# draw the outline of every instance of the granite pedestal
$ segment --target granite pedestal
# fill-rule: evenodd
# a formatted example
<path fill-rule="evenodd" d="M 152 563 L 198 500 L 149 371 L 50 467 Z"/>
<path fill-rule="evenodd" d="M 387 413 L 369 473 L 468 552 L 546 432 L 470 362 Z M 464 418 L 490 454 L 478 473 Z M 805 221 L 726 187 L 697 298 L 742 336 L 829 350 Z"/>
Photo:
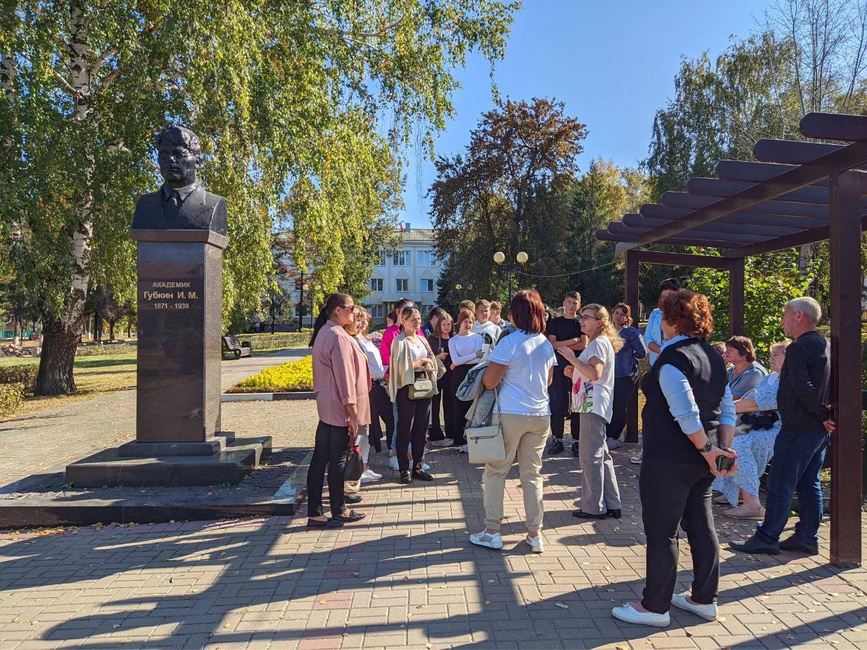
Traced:
<path fill-rule="evenodd" d="M 269 453 L 272 441 L 267 437 L 238 441 L 232 436 L 220 434 L 222 253 L 228 242 L 226 236 L 210 230 L 139 230 L 132 230 L 132 238 L 138 242 L 137 282 L 138 336 L 136 423 L 136 440 L 76 462 L 67 467 L 67 480 L 81 486 L 204 485 L 237 482 Z"/>

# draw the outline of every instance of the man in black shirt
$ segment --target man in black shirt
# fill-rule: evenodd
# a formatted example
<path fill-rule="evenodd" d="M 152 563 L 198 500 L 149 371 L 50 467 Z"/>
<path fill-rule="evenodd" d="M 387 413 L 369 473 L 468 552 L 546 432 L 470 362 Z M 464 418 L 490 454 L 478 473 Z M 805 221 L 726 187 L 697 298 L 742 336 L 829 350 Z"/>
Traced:
<path fill-rule="evenodd" d="M 564 314 L 549 321 L 546 328 L 546 333 L 555 350 L 562 347 L 569 347 L 577 353 L 583 350 L 587 344 L 587 336 L 582 334 L 578 313 L 580 309 L 581 297 L 577 291 L 567 291 L 563 303 Z M 564 419 L 569 409 L 572 381 L 564 375 L 564 369 L 569 364 L 559 363 L 553 370 L 553 380 L 549 388 L 549 394 L 551 414 L 551 428 L 553 439 L 548 449 L 548 454 L 557 454 L 563 452 Z M 573 447 L 577 445 L 579 434 L 579 414 L 575 413 L 571 415 L 571 434 L 574 440 Z"/>
<path fill-rule="evenodd" d="M 732 550 L 762 554 L 779 554 L 781 550 L 795 550 L 811 555 L 818 554 L 818 530 L 823 511 L 820 475 L 834 425 L 830 417 L 827 394 L 830 376 L 830 343 L 815 330 L 822 310 L 817 301 L 808 297 L 793 299 L 786 306 L 782 321 L 785 332 L 795 340 L 787 347 L 786 358 L 780 373 L 777 401 L 782 427 L 775 441 L 773 459 L 767 482 L 766 516 L 753 537 L 742 543 L 730 543 Z M 795 490 L 799 500 L 799 520 L 791 537 L 781 542 L 779 538 L 788 520 Z"/>

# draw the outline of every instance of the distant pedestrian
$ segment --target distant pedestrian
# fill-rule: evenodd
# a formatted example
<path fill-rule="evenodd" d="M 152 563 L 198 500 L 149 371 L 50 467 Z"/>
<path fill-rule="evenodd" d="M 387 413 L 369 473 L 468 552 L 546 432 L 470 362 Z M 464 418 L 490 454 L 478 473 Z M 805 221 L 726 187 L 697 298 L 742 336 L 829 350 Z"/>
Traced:
<path fill-rule="evenodd" d="M 450 367 L 453 372 L 451 382 L 453 397 L 452 403 L 454 420 L 452 428 L 453 444 L 460 447 L 462 451 L 466 451 L 466 441 L 464 433 L 467 423 L 466 416 L 472 404 L 457 398 L 457 390 L 471 368 L 479 363 L 483 356 L 483 339 L 480 335 L 471 331 L 474 320 L 474 314 L 467 310 L 461 310 L 457 320 L 457 334 L 451 337 L 448 344 L 451 361 Z"/>
<path fill-rule="evenodd" d="M 734 399 L 740 399 L 746 394 L 756 388 L 768 372 L 757 360 L 755 349 L 751 339 L 745 336 L 732 336 L 726 342 L 726 348 L 724 359 L 730 365 L 727 371 L 728 375 L 728 382 Z"/>
<path fill-rule="evenodd" d="M 444 447 L 453 445 L 452 430 L 454 425 L 453 402 L 453 389 L 451 383 L 453 372 L 450 367 L 452 363 L 449 351 L 449 341 L 453 334 L 453 322 L 451 316 L 444 311 L 439 319 L 432 335 L 428 337 L 428 342 L 436 357 L 446 370 L 438 382 L 439 393 L 433 397 L 431 424 L 429 432 L 429 439 L 434 447 Z M 440 417 L 440 408 L 442 404 L 442 425 Z"/>
<path fill-rule="evenodd" d="M 471 331 L 480 334 L 483 338 L 483 351 L 487 356 L 499 339 L 501 328 L 490 321 L 490 302 L 484 299 L 477 301 L 475 313 L 476 319 Z"/>
<path fill-rule="evenodd" d="M 647 356 L 647 350 L 639 330 L 633 324 L 630 306 L 620 303 L 613 309 L 612 318 L 618 333 L 624 344 L 616 354 L 615 361 L 615 380 L 612 418 L 607 430 L 608 444 L 610 450 L 616 449 L 622 444 L 620 439 L 627 422 L 629 407 L 636 388 L 639 361 Z"/>
<path fill-rule="evenodd" d="M 581 295 L 576 291 L 567 291 L 563 301 L 564 315 L 548 320 L 546 327 L 546 335 L 556 351 L 561 347 L 569 347 L 575 354 L 583 351 L 587 343 L 587 338 L 582 332 L 578 314 L 581 304 Z M 564 422 L 569 410 L 569 405 L 572 382 L 570 378 L 564 376 L 564 369 L 569 365 L 564 363 L 554 367 L 553 381 L 549 389 L 552 439 L 547 451 L 548 455 L 556 455 L 564 451 Z M 570 418 L 574 450 L 577 455 L 580 426 L 580 418 L 578 413 L 573 413 Z"/>
<path fill-rule="evenodd" d="M 343 327 L 353 321 L 354 302 L 351 296 L 336 292 L 328 297 L 315 322 L 310 343 L 313 361 L 313 383 L 319 420 L 315 436 L 314 449 L 307 476 L 308 527 L 335 527 L 362 519 L 365 514 L 346 510 L 344 502 L 344 468 L 347 452 L 360 427 L 370 424 L 369 393 L 371 386 L 367 360 L 358 345 Z M 322 493 L 327 467 L 331 519 L 325 517 L 322 505 Z"/>
<path fill-rule="evenodd" d="M 764 520 L 751 538 L 742 543 L 730 543 L 732 550 L 760 554 L 779 554 L 781 550 L 794 550 L 810 555 L 818 555 L 818 529 L 824 514 L 820 475 L 835 426 L 828 403 L 828 392 L 830 377 L 830 342 L 815 329 L 821 316 L 821 308 L 814 298 L 802 297 L 791 300 L 786 306 L 782 320 L 783 330 L 795 340 L 787 347 L 785 359 L 780 372 L 777 405 L 781 420 L 781 429 L 775 440 L 773 458 L 767 481 L 767 494 Z M 778 541 L 788 521 L 794 492 L 798 493 L 799 519 L 792 536 L 782 542 Z"/>
<path fill-rule="evenodd" d="M 651 313 L 648 318 L 644 334 L 644 340 L 649 353 L 649 364 L 653 366 L 665 341 L 662 328 L 662 313 L 661 306 L 664 299 L 668 296 L 681 289 L 681 284 L 679 280 L 675 278 L 669 278 L 662 281 L 659 286 L 659 290 L 660 294 L 657 307 Z M 641 464 L 643 455 L 639 454 L 630 458 L 630 462 L 634 464 Z"/>

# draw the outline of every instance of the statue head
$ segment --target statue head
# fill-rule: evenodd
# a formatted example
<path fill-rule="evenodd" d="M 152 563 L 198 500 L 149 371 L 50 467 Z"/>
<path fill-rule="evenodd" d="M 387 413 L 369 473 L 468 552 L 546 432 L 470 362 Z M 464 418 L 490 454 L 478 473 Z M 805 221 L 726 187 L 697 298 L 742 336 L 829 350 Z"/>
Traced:
<path fill-rule="evenodd" d="M 172 125 L 157 134 L 154 140 L 158 150 L 158 162 L 161 174 L 167 185 L 177 188 L 193 184 L 196 180 L 196 169 L 201 159 L 201 144 L 197 135 L 191 131 L 183 127 Z"/>

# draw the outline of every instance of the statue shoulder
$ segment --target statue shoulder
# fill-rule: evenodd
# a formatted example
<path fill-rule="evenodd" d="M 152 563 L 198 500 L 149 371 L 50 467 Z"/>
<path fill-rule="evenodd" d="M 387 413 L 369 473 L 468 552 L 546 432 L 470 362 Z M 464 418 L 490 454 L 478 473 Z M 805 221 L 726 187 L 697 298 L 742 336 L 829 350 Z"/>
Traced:
<path fill-rule="evenodd" d="M 137 202 L 132 228 L 144 228 L 144 229 L 164 227 L 155 222 L 158 216 L 162 221 L 162 215 L 160 209 L 160 191 L 143 194 Z"/>

